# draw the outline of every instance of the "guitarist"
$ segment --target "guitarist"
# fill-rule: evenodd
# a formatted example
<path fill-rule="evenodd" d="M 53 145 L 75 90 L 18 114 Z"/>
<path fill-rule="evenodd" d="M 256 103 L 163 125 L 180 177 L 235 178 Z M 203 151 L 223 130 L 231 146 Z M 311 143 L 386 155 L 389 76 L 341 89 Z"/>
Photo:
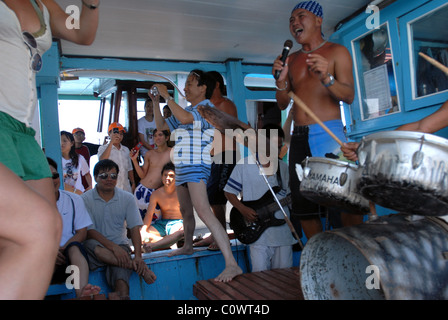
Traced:
<path fill-rule="evenodd" d="M 255 242 L 250 244 L 250 256 L 252 267 L 252 272 L 267 270 L 278 268 L 287 268 L 292 267 L 293 262 L 292 253 L 292 245 L 297 242 L 292 235 L 290 230 L 286 223 L 279 226 L 268 227 Z M 253 209 L 245 205 L 238 199 L 238 195 L 242 196 L 243 202 L 259 200 L 270 190 L 251 155 L 247 158 L 243 159 L 237 163 L 224 189 L 226 197 L 229 201 L 243 216 L 248 222 L 257 221 L 257 212 Z M 290 193 L 288 166 L 285 162 L 279 161 L 278 170 L 280 174 L 274 174 L 267 177 L 269 183 L 274 190 L 281 189 L 276 195 L 279 201 L 284 198 Z M 284 132 L 280 126 L 272 124 L 268 124 L 263 127 L 266 131 L 267 143 L 275 144 L 278 155 L 283 144 Z M 285 217 L 277 205 L 271 207 L 275 208 L 275 218 L 282 219 Z M 283 209 L 289 217 L 289 209 L 284 205 Z M 269 163 L 263 164 L 262 162 L 263 167 L 268 167 Z M 268 153 L 270 149 L 268 144 L 266 149 Z M 279 134 L 274 134 L 276 129 Z M 275 203 L 275 199 L 271 200 Z"/>

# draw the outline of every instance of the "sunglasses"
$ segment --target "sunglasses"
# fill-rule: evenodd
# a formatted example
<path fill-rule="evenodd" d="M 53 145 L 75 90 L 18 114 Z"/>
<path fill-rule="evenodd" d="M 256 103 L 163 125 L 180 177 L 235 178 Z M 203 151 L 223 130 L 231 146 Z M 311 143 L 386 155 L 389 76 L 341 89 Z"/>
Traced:
<path fill-rule="evenodd" d="M 59 179 L 60 176 L 59 173 L 56 172 L 52 174 L 52 179 Z"/>
<path fill-rule="evenodd" d="M 110 173 L 112 174 L 105 173 L 102 173 L 98 174 L 98 176 L 99 178 L 104 180 L 108 178 L 110 176 L 111 179 L 116 180 L 118 176 L 118 174 L 116 173 Z"/>
<path fill-rule="evenodd" d="M 31 57 L 31 63 L 30 61 L 31 69 L 35 72 L 39 72 L 42 68 L 43 63 L 41 55 L 37 52 L 37 44 L 36 40 L 32 34 L 28 32 L 24 31 L 26 32 L 22 32 L 22 34 L 24 42 L 28 47 L 30 51 Z"/>

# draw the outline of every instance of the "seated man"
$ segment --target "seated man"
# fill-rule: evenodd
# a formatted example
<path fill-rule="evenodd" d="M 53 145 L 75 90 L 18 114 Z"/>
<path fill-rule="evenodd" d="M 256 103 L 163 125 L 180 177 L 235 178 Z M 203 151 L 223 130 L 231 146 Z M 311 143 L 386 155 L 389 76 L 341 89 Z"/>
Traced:
<path fill-rule="evenodd" d="M 56 163 L 53 159 L 46 157 L 51 170 L 58 211 L 61 216 L 63 224 L 62 235 L 60 242 L 60 246 L 56 261 L 56 266 L 52 282 L 64 282 L 68 276 L 66 269 L 68 265 L 76 265 L 79 269 L 79 287 L 75 286 L 76 297 L 87 296 L 97 294 L 101 291 L 99 287 L 88 284 L 89 274 L 88 260 L 86 251 L 81 243 L 86 239 L 87 232 L 87 228 L 92 222 L 81 197 L 77 194 L 60 189 L 60 179 Z"/>
<path fill-rule="evenodd" d="M 94 168 L 94 177 L 97 184 L 94 189 L 90 190 L 82 195 L 85 204 L 93 223 L 87 230 L 87 239 L 84 244 L 89 255 L 89 264 L 91 271 L 101 267 L 106 267 L 106 279 L 109 286 L 123 299 L 129 298 L 129 281 L 132 271 L 137 272 L 147 284 L 153 283 L 157 278 L 141 258 L 141 245 L 140 228 L 143 224 L 133 195 L 116 187 L 119 170 L 118 165 L 110 159 L 98 161 Z M 130 229 L 130 235 L 134 248 L 135 258 L 131 259 L 131 248 L 128 243 L 126 227 Z"/>
<path fill-rule="evenodd" d="M 151 196 L 147 214 L 144 220 L 144 225 L 141 231 L 142 238 L 144 242 L 144 248 L 146 252 L 150 252 L 155 249 L 166 248 L 172 245 L 178 241 L 183 237 L 183 222 L 176 190 L 175 181 L 175 168 L 173 163 L 169 161 L 163 168 L 161 172 L 162 176 L 163 187 L 155 190 Z M 153 215 L 158 204 L 162 214 L 161 219 L 151 223 Z"/>

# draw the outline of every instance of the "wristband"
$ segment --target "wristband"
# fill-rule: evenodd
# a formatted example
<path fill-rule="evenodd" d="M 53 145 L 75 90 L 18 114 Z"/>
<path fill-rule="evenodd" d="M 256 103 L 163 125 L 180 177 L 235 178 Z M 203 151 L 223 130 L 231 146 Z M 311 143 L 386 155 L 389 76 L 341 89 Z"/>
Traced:
<path fill-rule="evenodd" d="M 283 88 L 279 88 L 276 84 L 276 89 L 279 91 L 285 91 L 287 89 L 288 85 L 287 81 L 285 81 L 285 87 Z"/>
<path fill-rule="evenodd" d="M 327 74 L 330 79 L 330 80 L 331 81 L 326 84 L 322 82 L 322 84 L 325 86 L 323 87 L 328 87 L 332 86 L 335 82 L 335 79 L 333 75 L 329 73 Z"/>

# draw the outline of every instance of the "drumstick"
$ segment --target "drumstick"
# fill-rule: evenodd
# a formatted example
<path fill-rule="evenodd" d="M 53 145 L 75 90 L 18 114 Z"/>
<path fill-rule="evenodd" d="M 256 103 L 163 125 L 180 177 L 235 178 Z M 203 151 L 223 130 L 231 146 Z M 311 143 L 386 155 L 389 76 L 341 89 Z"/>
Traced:
<path fill-rule="evenodd" d="M 340 146 L 344 146 L 341 140 L 321 121 L 306 105 L 304 102 L 291 91 L 288 94 L 300 108 L 301 108 L 315 121 L 336 141 Z"/>
<path fill-rule="evenodd" d="M 442 64 L 438 61 L 432 58 L 421 52 L 419 52 L 419 55 L 432 64 L 436 67 L 438 68 L 442 71 L 448 76 L 448 67 Z"/>

